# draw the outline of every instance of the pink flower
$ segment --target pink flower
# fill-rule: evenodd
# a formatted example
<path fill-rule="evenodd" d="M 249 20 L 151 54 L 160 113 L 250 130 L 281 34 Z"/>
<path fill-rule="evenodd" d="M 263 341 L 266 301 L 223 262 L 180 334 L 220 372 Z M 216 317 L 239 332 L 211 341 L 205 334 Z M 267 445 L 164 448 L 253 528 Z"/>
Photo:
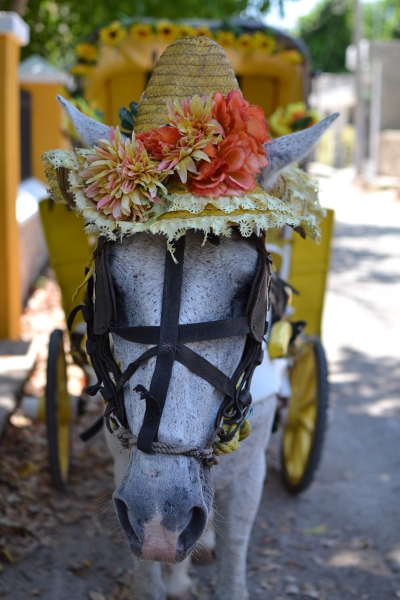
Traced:
<path fill-rule="evenodd" d="M 84 194 L 95 203 L 97 209 L 107 215 L 116 219 L 125 219 L 133 216 L 136 220 L 144 221 L 145 217 L 153 202 L 162 203 L 157 195 L 160 190 L 167 191 L 162 182 L 170 172 L 163 170 L 159 170 L 157 162 L 149 156 L 143 142 L 132 135 L 132 139 L 123 139 L 118 128 L 114 130 L 111 126 L 109 141 L 101 139 L 87 158 L 87 166 L 80 174 L 86 186 L 83 190 Z"/>

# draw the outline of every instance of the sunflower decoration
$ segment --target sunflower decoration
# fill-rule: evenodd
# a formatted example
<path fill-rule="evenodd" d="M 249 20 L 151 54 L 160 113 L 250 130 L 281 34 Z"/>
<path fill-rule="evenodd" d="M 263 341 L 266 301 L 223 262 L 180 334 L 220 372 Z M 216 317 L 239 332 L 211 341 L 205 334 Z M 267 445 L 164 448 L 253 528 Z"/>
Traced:
<path fill-rule="evenodd" d="M 96 46 L 90 43 L 80 43 L 75 46 L 75 51 L 77 58 L 86 62 L 87 63 L 96 63 L 98 56 L 98 54 Z"/>
<path fill-rule="evenodd" d="M 156 23 L 155 27 L 158 37 L 164 41 L 170 43 L 179 36 L 179 27 L 167 20 L 163 20 Z"/>
<path fill-rule="evenodd" d="M 90 76 L 92 73 L 94 68 L 92 64 L 82 63 L 83 62 L 79 62 L 71 67 L 70 66 L 69 72 L 74 76 L 79 77 L 83 77 Z"/>
<path fill-rule="evenodd" d="M 150 24 L 144 23 L 136 23 L 131 26 L 130 31 L 130 35 L 131 39 L 139 41 L 146 41 L 150 40 L 153 36 L 153 30 Z"/>
<path fill-rule="evenodd" d="M 117 46 L 126 38 L 127 34 L 126 28 L 125 30 L 119 21 L 114 21 L 108 26 L 101 29 L 99 35 L 100 40 L 106 44 L 112 46 Z"/>
<path fill-rule="evenodd" d="M 263 53 L 263 54 L 270 55 L 274 53 L 276 47 L 276 43 L 275 39 L 271 36 L 267 35 L 260 31 L 257 31 L 253 36 L 253 47 L 257 50 Z"/>
<path fill-rule="evenodd" d="M 196 31 L 194 27 L 191 26 L 186 24 L 183 24 L 178 26 L 178 31 L 179 37 L 183 37 L 196 35 Z"/>
<path fill-rule="evenodd" d="M 284 108 L 280 107 L 273 113 L 269 119 L 271 133 L 274 137 L 278 137 L 302 130 L 312 126 L 318 122 L 321 119 L 316 111 L 307 108 L 304 102 L 290 103 Z"/>
<path fill-rule="evenodd" d="M 246 33 L 241 35 L 237 38 L 236 45 L 236 47 L 241 51 L 245 53 L 250 51 L 251 49 L 252 51 L 253 43 L 253 38 L 250 34 Z"/>
<path fill-rule="evenodd" d="M 195 35 L 200 36 L 205 36 L 209 38 L 212 38 L 213 36 L 211 31 L 210 28 L 204 25 L 200 26 L 195 29 Z"/>
<path fill-rule="evenodd" d="M 304 58 L 302 54 L 297 50 L 291 49 L 286 49 L 279 53 L 279 56 L 285 60 L 286 60 L 294 64 L 301 64 L 304 62 Z"/>
<path fill-rule="evenodd" d="M 218 44 L 219 44 L 223 47 L 227 48 L 229 47 L 233 47 L 235 43 L 235 35 L 232 31 L 224 30 L 218 30 L 215 34 L 215 38 Z"/>

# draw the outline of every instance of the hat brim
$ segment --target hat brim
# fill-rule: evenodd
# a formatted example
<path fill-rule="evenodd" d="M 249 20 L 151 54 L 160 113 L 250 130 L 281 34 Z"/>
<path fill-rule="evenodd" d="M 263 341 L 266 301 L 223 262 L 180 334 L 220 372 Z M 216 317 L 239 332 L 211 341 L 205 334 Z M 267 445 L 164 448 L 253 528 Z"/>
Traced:
<path fill-rule="evenodd" d="M 147 232 L 165 234 L 169 242 L 177 239 L 189 229 L 200 230 L 206 233 L 229 236 L 232 226 L 237 226 L 244 237 L 250 236 L 255 227 L 265 230 L 273 228 L 280 228 L 286 225 L 304 230 L 309 237 L 318 242 L 320 238 L 320 223 L 326 214 L 319 204 L 317 187 L 302 170 L 293 166 L 287 168 L 281 173 L 279 183 L 267 193 L 258 184 L 254 190 L 237 197 L 222 196 L 217 199 L 206 196 L 195 196 L 189 192 L 169 194 L 170 202 L 168 207 L 154 206 L 154 214 L 146 221 L 141 222 L 133 219 L 115 219 L 104 214 L 96 208 L 96 202 L 88 198 L 83 191 L 84 184 L 79 174 L 82 169 L 86 150 L 79 150 L 75 152 L 64 150 L 47 152 L 43 157 L 51 194 L 55 201 L 63 203 L 74 204 L 76 209 L 89 222 L 85 229 L 92 231 L 95 227 L 103 235 L 115 240 L 118 230 L 122 236 L 141 232 Z M 59 170 L 64 169 L 62 179 Z M 70 183 L 67 190 L 66 179 Z"/>

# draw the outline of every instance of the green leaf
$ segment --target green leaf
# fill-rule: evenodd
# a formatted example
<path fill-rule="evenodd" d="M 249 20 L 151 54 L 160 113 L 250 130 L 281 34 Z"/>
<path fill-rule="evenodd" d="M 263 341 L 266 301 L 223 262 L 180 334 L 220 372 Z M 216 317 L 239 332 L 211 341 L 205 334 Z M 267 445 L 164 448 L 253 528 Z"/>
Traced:
<path fill-rule="evenodd" d="M 134 123 L 134 119 L 131 113 L 124 107 L 120 107 L 119 112 L 119 117 L 121 121 L 122 126 L 124 127 L 123 122 L 126 122 L 130 124 L 133 129 Z"/>
<path fill-rule="evenodd" d="M 130 110 L 134 118 L 137 116 L 138 108 L 138 103 L 132 101 L 129 105 Z"/>
<path fill-rule="evenodd" d="M 324 534 L 328 531 L 328 527 L 326 523 L 321 524 L 304 530 L 301 532 L 305 535 L 312 536 L 319 536 Z"/>

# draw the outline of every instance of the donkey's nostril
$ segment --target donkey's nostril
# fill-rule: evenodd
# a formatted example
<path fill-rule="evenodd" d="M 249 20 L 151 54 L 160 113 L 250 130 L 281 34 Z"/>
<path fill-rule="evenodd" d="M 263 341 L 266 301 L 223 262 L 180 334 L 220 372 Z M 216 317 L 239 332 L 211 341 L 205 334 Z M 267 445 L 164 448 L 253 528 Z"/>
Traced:
<path fill-rule="evenodd" d="M 119 498 L 114 496 L 114 504 L 117 516 L 121 527 L 123 531 L 127 537 L 130 543 L 133 553 L 136 549 L 140 551 L 140 547 L 143 540 L 141 538 L 138 534 L 139 532 L 135 530 L 129 518 L 128 508 L 125 502 Z"/>
<path fill-rule="evenodd" d="M 189 523 L 179 536 L 178 541 L 178 546 L 179 552 L 185 553 L 190 548 L 199 540 L 207 525 L 207 514 L 206 509 L 196 506 L 191 511 L 191 517 Z"/>

